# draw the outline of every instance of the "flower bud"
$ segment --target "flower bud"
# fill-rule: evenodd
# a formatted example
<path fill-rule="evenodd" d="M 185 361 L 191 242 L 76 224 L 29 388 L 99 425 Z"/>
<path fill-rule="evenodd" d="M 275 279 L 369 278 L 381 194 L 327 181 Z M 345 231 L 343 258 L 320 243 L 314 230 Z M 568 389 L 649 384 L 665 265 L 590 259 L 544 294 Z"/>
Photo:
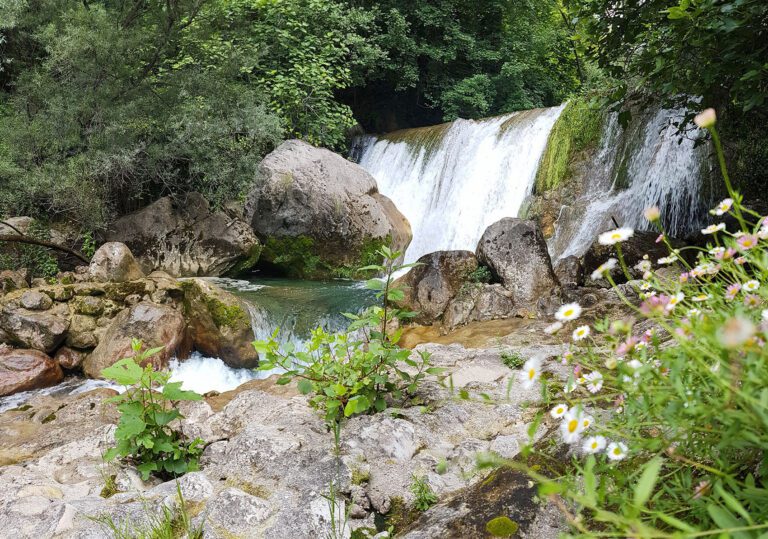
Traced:
<path fill-rule="evenodd" d="M 645 218 L 650 222 L 654 222 L 660 219 L 660 209 L 656 206 L 652 206 L 645 209 L 644 214 Z"/>
<path fill-rule="evenodd" d="M 716 122 L 716 111 L 712 108 L 708 108 L 694 117 L 694 123 L 699 127 L 704 129 L 705 128 L 713 127 Z"/>

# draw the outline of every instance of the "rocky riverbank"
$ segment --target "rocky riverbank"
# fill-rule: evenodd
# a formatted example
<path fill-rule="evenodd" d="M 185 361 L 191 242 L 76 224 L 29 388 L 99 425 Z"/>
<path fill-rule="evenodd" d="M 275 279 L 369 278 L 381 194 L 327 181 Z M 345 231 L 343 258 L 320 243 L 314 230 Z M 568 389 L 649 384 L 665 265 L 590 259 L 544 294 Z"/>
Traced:
<path fill-rule="evenodd" d="M 162 351 L 153 359 L 156 367 L 165 368 L 171 358 L 186 359 L 193 350 L 222 359 L 227 365 L 238 368 L 250 368 L 258 366 L 258 355 L 251 345 L 253 338 L 249 310 L 242 300 L 206 281 L 199 279 L 178 280 L 159 270 L 145 275 L 129 249 L 121 243 L 107 243 L 96 252 L 89 267 L 81 267 L 75 272 L 60 274 L 53 284 L 36 282 L 31 288 L 22 273 L 6 271 L 0 275 L 4 293 L 0 300 L 0 396 L 53 385 L 61 381 L 65 373 L 81 373 L 92 378 L 98 378 L 102 369 L 131 354 L 131 340 L 139 337 L 148 348 L 161 347 Z"/>

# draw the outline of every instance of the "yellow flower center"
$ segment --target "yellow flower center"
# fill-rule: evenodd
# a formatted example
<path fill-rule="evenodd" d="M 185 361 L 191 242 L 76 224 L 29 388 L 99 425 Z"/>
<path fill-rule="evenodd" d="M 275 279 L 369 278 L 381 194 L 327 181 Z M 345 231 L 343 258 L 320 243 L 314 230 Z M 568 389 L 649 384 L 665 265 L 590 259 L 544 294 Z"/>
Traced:
<path fill-rule="evenodd" d="M 568 428 L 568 432 L 571 433 L 575 432 L 578 426 L 579 422 L 579 421 L 575 419 L 571 419 L 573 420 L 570 420 L 567 426 Z"/>
<path fill-rule="evenodd" d="M 528 373 L 529 379 L 532 380 L 534 379 L 536 373 L 535 369 L 530 369 Z"/>
<path fill-rule="evenodd" d="M 611 236 L 611 240 L 612 239 L 616 240 L 621 239 L 621 234 L 615 233 Z"/>
<path fill-rule="evenodd" d="M 564 314 L 565 317 L 569 317 L 572 316 L 573 312 L 573 310 L 571 309 L 569 309 L 565 311 Z"/>
<path fill-rule="evenodd" d="M 597 449 L 598 445 L 599 444 L 595 441 L 594 440 L 591 446 L 592 449 Z"/>
<path fill-rule="evenodd" d="M 590 425 L 590 421 L 588 420 L 584 420 L 583 423 L 584 427 L 588 427 Z"/>
<path fill-rule="evenodd" d="M 621 453 L 621 449 L 619 447 L 615 447 L 617 448 L 614 448 L 613 453 L 616 455 L 620 455 Z"/>

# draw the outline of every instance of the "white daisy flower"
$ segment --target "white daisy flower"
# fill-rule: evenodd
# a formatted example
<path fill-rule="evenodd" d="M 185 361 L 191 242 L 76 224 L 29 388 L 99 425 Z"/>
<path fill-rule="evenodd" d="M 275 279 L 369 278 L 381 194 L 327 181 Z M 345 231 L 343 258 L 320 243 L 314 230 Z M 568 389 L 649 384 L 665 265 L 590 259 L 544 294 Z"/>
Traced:
<path fill-rule="evenodd" d="M 625 241 L 634 235 L 634 229 L 626 227 L 622 227 L 614 230 L 603 233 L 598 236 L 598 242 L 602 245 L 613 245 Z"/>
<path fill-rule="evenodd" d="M 578 441 L 583 430 L 582 423 L 582 415 L 573 409 L 567 412 L 563 417 L 563 420 L 560 426 L 560 433 L 565 443 L 570 444 L 576 443 Z"/>
<path fill-rule="evenodd" d="M 601 451 L 605 448 L 607 443 L 605 437 L 597 435 L 599 436 L 592 436 L 586 439 L 582 447 L 585 452 L 592 454 L 597 453 Z"/>
<path fill-rule="evenodd" d="M 716 247 L 709 250 L 709 254 L 714 255 L 716 255 L 721 254 L 725 252 L 725 248 L 723 247 Z"/>
<path fill-rule="evenodd" d="M 672 254 L 672 255 L 665 257 L 659 258 L 656 262 L 660 265 L 666 265 L 671 264 L 677 261 L 678 259 L 677 255 Z"/>
<path fill-rule="evenodd" d="M 714 108 L 708 108 L 703 111 L 697 114 L 694 118 L 694 123 L 699 127 L 703 129 L 708 128 L 714 126 L 716 122 L 717 116 L 716 112 Z"/>
<path fill-rule="evenodd" d="M 593 422 L 594 422 L 594 418 L 590 415 L 586 415 L 581 418 L 581 422 L 582 430 L 585 430 L 590 427 Z"/>
<path fill-rule="evenodd" d="M 760 285 L 759 281 L 755 280 L 751 280 L 747 282 L 743 285 L 743 289 L 750 292 L 756 291 L 760 286 Z"/>
<path fill-rule="evenodd" d="M 701 314 L 701 310 L 697 308 L 692 308 L 687 311 L 687 316 L 691 318 L 695 318 L 699 316 Z"/>
<path fill-rule="evenodd" d="M 647 272 L 651 270 L 652 269 L 652 265 L 650 261 L 651 260 L 644 259 L 639 262 L 634 266 L 638 271 Z"/>
<path fill-rule="evenodd" d="M 582 311 L 581 306 L 577 303 L 569 303 L 561 306 L 558 310 L 555 315 L 556 319 L 563 322 L 568 321 L 574 320 L 580 316 Z"/>
<path fill-rule="evenodd" d="M 559 404 L 550 410 L 550 416 L 556 419 L 563 417 L 569 410 L 569 407 L 564 404 Z"/>
<path fill-rule="evenodd" d="M 623 459 L 626 457 L 628 449 L 624 443 L 620 442 L 614 442 L 609 444 L 606 450 L 606 453 L 611 460 L 618 461 Z"/>
<path fill-rule="evenodd" d="M 685 299 L 685 295 L 681 292 L 679 292 L 672 296 L 671 296 L 667 304 L 666 308 L 667 312 L 672 310 L 681 302 Z"/>
<path fill-rule="evenodd" d="M 726 227 L 725 223 L 720 223 L 716 224 L 710 225 L 705 228 L 701 230 L 702 234 L 709 235 L 709 234 L 713 234 L 720 231 L 724 231 Z"/>
<path fill-rule="evenodd" d="M 644 282 L 640 284 L 639 288 L 644 291 L 651 289 L 652 285 L 650 282 Z"/>
<path fill-rule="evenodd" d="M 522 384 L 525 389 L 531 388 L 539 378 L 541 374 L 541 360 L 538 358 L 531 358 L 524 364 L 522 372 L 520 374 Z"/>
<path fill-rule="evenodd" d="M 730 210 L 732 206 L 734 201 L 730 198 L 726 198 L 717 205 L 714 209 L 710 210 L 711 214 L 720 216 L 726 213 Z"/>
<path fill-rule="evenodd" d="M 558 321 L 551 324 L 544 328 L 544 332 L 547 334 L 554 334 L 558 332 L 559 330 L 563 328 L 563 324 L 562 323 Z"/>
<path fill-rule="evenodd" d="M 763 225 L 756 234 L 758 238 L 763 240 L 768 239 L 768 226 Z"/>
<path fill-rule="evenodd" d="M 613 270 L 617 265 L 617 260 L 613 258 L 609 258 L 606 262 L 600 265 L 591 275 L 591 280 L 598 280 L 604 277 L 605 274 Z"/>
<path fill-rule="evenodd" d="M 572 336 L 573 340 L 578 341 L 585 339 L 586 337 L 590 335 L 590 327 L 586 325 L 582 325 L 575 329 Z"/>
<path fill-rule="evenodd" d="M 603 385 L 603 378 L 602 374 L 598 371 L 593 371 L 585 376 L 587 390 L 594 394 L 595 393 L 599 392 Z"/>
<path fill-rule="evenodd" d="M 698 302 L 702 302 L 707 300 L 711 298 L 711 295 L 707 294 L 700 294 L 689 298 L 692 300 L 690 301 Z"/>

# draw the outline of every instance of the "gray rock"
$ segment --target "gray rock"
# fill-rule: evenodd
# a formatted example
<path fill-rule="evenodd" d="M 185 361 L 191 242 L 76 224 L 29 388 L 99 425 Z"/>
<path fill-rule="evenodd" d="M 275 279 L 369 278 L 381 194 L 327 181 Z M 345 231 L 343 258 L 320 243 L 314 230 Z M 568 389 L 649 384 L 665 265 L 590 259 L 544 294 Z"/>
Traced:
<path fill-rule="evenodd" d="M 420 265 L 410 269 L 406 275 L 396 281 L 396 286 L 402 288 L 405 294 L 403 304 L 409 309 L 418 313 L 417 322 L 428 324 L 440 319 L 451 300 L 466 286 L 473 286 L 469 281 L 470 274 L 477 269 L 478 265 L 474 253 L 467 251 L 439 251 L 422 256 L 418 261 Z"/>
<path fill-rule="evenodd" d="M 393 249 L 404 251 L 412 237 L 409 223 L 388 198 L 378 192 L 375 179 L 361 167 L 328 150 L 317 148 L 298 140 L 288 140 L 262 160 L 261 169 L 263 179 L 258 181 L 250 191 L 245 210 L 246 218 L 262 241 L 287 238 L 308 238 L 312 241 L 311 253 L 332 266 L 355 266 L 361 263 L 364 249 L 373 241 L 390 241 Z M 278 254 L 266 249 L 262 256 L 269 257 Z"/>
<path fill-rule="evenodd" d="M 258 366 L 259 356 L 252 344 L 254 337 L 248 306 L 243 300 L 225 291 L 202 279 L 190 279 L 184 281 L 182 285 L 185 293 L 184 307 L 194 348 L 206 355 L 220 358 L 228 365 L 235 368 L 253 368 Z"/>
<path fill-rule="evenodd" d="M 533 306 L 540 297 L 550 294 L 558 285 L 544 239 L 535 221 L 515 218 L 504 218 L 488 227 L 479 241 L 476 253 L 478 262 L 489 267 L 496 280 L 512 293 L 514 303 L 518 306 Z"/>
<path fill-rule="evenodd" d="M 572 255 L 559 260 L 555 265 L 554 270 L 559 282 L 565 287 L 573 288 L 584 285 L 585 279 L 584 265 L 581 259 L 576 256 Z"/>
<path fill-rule="evenodd" d="M 144 274 L 130 250 L 125 244 L 117 242 L 110 242 L 104 244 L 97 250 L 92 259 L 89 268 L 89 275 L 93 280 L 103 282 L 123 282 L 137 280 L 143 278 Z"/>
<path fill-rule="evenodd" d="M 37 290 L 28 290 L 21 295 L 20 302 L 23 307 L 27 309 L 41 311 L 50 309 L 53 304 L 53 300 L 48 295 L 44 294 Z"/>
<path fill-rule="evenodd" d="M 258 239 L 248 224 L 240 219 L 231 217 L 222 211 L 213 211 L 203 196 L 194 192 L 181 199 L 165 197 L 138 211 L 117 220 L 107 234 L 108 241 L 121 241 L 129 247 L 147 273 L 160 270 L 176 277 L 205 276 L 219 276 L 232 271 L 243 271 L 254 265 L 258 259 L 261 249 Z"/>
<path fill-rule="evenodd" d="M 2 270 L 0 273 L 0 295 L 24 288 L 28 288 L 28 284 L 24 274 L 20 271 L 6 270 Z"/>
<path fill-rule="evenodd" d="M 85 374 L 93 378 L 100 378 L 102 370 L 121 359 L 133 356 L 131 345 L 132 339 L 137 338 L 143 341 L 145 349 L 163 347 L 162 351 L 151 359 L 156 368 L 165 368 L 170 357 L 187 358 L 191 348 L 187 334 L 185 320 L 181 313 L 168 306 L 143 302 L 124 310 L 114 318 L 96 348 L 86 359 L 83 364 Z"/>
<path fill-rule="evenodd" d="M 75 314 L 71 318 L 69 330 L 67 334 L 66 342 L 67 346 L 75 348 L 86 349 L 97 347 L 98 341 L 95 333 L 97 325 L 96 319 L 90 316 Z"/>
<path fill-rule="evenodd" d="M 3 306 L 0 310 L 0 327 L 8 336 L 10 342 L 17 345 L 42 351 L 51 354 L 64 340 L 69 326 L 69 321 L 50 312 L 34 311 L 18 307 L 10 303 Z"/>

